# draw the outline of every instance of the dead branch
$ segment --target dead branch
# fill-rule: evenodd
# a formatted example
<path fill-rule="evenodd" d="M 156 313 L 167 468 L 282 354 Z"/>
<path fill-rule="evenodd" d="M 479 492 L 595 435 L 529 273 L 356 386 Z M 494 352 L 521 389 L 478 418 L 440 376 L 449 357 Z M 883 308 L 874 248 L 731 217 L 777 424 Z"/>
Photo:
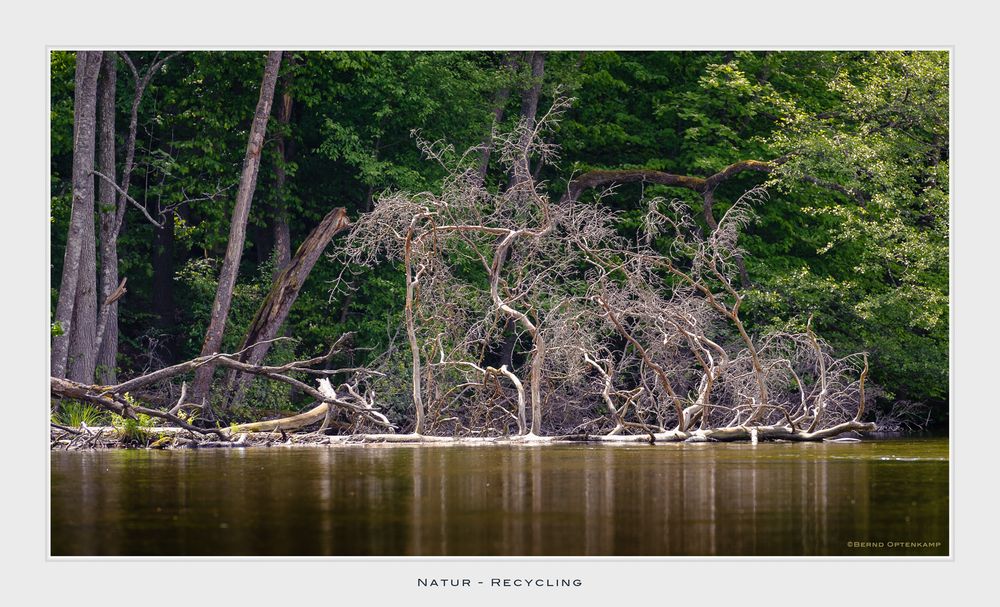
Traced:
<path fill-rule="evenodd" d="M 330 407 L 337 407 L 362 418 L 378 426 L 392 430 L 393 426 L 384 415 L 375 410 L 371 399 L 366 399 L 357 392 L 356 386 L 343 384 L 348 395 L 343 397 L 331 390 L 324 393 L 292 377 L 288 373 L 302 370 L 325 361 L 329 355 L 287 363 L 279 366 L 253 365 L 239 361 L 238 356 L 243 351 L 232 354 L 217 354 L 200 357 L 135 378 L 113 386 L 86 385 L 56 378 L 51 378 L 51 393 L 54 398 L 83 400 L 124 417 L 134 417 L 134 413 L 141 413 L 166 420 L 177 426 L 199 433 L 212 432 L 223 438 L 229 431 L 212 428 L 198 428 L 178 417 L 176 413 L 185 406 L 199 406 L 183 402 L 186 392 L 186 383 L 182 384 L 182 394 L 176 405 L 168 412 L 130 404 L 125 400 L 125 395 L 152 384 L 159 383 L 190 372 L 209 362 L 242 372 L 260 376 L 294 386 L 321 403 L 310 412 L 271 424 L 263 422 L 262 428 L 294 429 L 322 418 Z M 241 431 L 255 431 L 252 424 L 242 427 Z M 259 345 L 254 343 L 243 350 Z M 329 386 L 328 380 L 319 380 Z M 276 338 L 272 341 L 289 338 Z"/>

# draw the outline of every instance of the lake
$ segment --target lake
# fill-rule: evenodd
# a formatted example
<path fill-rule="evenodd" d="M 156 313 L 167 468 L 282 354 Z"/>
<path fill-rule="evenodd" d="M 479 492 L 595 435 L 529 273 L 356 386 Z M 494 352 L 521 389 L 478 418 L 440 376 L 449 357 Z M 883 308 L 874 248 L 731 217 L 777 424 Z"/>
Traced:
<path fill-rule="evenodd" d="M 51 453 L 51 554 L 57 556 L 99 555 L 504 556 L 776 556 L 780 555 L 945 556 L 949 554 L 949 455 L 947 438 L 918 438 L 836 443 L 601 445 L 581 443 L 542 446 L 394 445 L 160 451 L 126 450 Z"/>

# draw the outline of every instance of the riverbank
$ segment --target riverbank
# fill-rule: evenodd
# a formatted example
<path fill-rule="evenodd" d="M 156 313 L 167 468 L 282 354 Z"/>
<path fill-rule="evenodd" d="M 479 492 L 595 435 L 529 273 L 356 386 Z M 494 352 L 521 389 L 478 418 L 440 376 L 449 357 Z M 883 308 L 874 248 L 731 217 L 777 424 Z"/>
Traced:
<path fill-rule="evenodd" d="M 582 434 L 547 436 L 536 435 L 484 437 L 450 437 L 414 434 L 366 434 L 328 435 L 320 432 L 300 433 L 287 433 L 281 430 L 269 432 L 246 432 L 233 435 L 224 430 L 221 435 L 197 435 L 186 429 L 169 427 L 139 427 L 126 430 L 112 426 L 105 426 L 72 428 L 53 425 L 50 434 L 50 449 L 64 451 L 123 449 L 237 449 L 280 447 L 316 447 L 334 445 L 369 444 L 474 445 L 533 445 L 579 443 L 598 443 L 603 444 L 741 442 L 854 442 L 875 431 L 875 425 L 852 422 L 857 427 L 841 428 L 835 433 L 795 433 L 786 431 L 783 427 L 766 426 L 685 432 L 676 431 L 639 434 L 624 434 L 604 435 Z"/>

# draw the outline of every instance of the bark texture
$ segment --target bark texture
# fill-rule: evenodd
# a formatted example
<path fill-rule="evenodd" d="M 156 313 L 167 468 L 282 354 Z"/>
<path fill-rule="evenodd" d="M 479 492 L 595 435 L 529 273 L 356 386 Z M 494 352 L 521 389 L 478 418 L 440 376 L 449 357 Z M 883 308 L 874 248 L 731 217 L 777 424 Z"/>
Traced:
<path fill-rule="evenodd" d="M 98 189 L 98 197 L 100 229 L 100 294 L 99 301 L 101 308 L 98 325 L 97 346 L 97 381 L 102 384 L 116 384 L 116 364 L 118 337 L 118 301 L 107 303 L 119 284 L 117 247 L 116 192 L 113 185 L 101 179 Z M 98 149 L 98 170 L 116 181 L 115 138 L 116 54 L 108 52 L 103 59 L 98 90 L 98 120 L 99 126 Z"/>
<path fill-rule="evenodd" d="M 87 249 L 85 243 L 89 225 L 90 245 L 90 254 L 94 256 L 94 178 L 93 174 L 96 136 L 97 85 L 103 52 L 82 51 L 77 54 L 74 99 L 74 132 L 72 208 L 59 295 L 54 321 L 61 326 L 62 334 L 53 339 L 51 354 L 51 376 L 59 378 L 66 377 L 75 321 L 78 316 L 76 309 L 77 298 L 80 285 L 81 269 Z"/>
<path fill-rule="evenodd" d="M 220 349 L 245 240 L 247 221 L 256 184 L 262 148 L 282 56 L 282 51 L 271 51 L 267 57 L 260 94 L 251 129 L 230 229 L 229 239 L 210 320 L 201 352 L 203 356 L 214 354 Z M 196 403 L 207 397 L 215 365 L 207 364 L 197 369 L 193 385 L 192 396 Z"/>
<path fill-rule="evenodd" d="M 347 228 L 350 224 L 344 208 L 337 208 L 327 214 L 317 227 L 310 233 L 297 250 L 295 256 L 277 276 L 267 296 L 256 313 L 240 348 L 245 352 L 238 357 L 240 361 L 253 365 L 261 365 L 270 347 L 272 341 L 277 335 L 308 276 L 334 235 Z M 231 404 L 239 403 L 251 376 L 233 372 L 227 381 Z"/>
<path fill-rule="evenodd" d="M 97 305 L 96 244 L 94 217 L 94 204 L 91 198 L 87 215 L 84 220 L 81 233 L 81 253 L 78 266 L 78 277 L 75 302 L 72 316 L 67 365 L 67 377 L 72 380 L 82 382 L 93 382 L 96 366 Z"/>

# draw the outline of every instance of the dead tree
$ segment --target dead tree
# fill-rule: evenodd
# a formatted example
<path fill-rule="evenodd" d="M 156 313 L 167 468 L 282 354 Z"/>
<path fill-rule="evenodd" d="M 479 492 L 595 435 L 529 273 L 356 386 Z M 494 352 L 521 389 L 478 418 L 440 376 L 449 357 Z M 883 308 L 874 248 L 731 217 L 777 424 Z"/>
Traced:
<path fill-rule="evenodd" d="M 744 173 L 780 174 L 794 155 L 788 154 L 769 161 L 747 159 L 733 163 L 707 177 L 677 174 L 648 169 L 592 170 L 579 175 L 570 180 L 564 195 L 565 200 L 578 200 L 581 194 L 587 190 L 605 188 L 614 184 L 631 183 L 653 184 L 690 190 L 699 194 L 702 199 L 702 217 L 709 230 L 714 231 L 720 226 L 715 217 L 715 194 L 721 185 Z M 867 193 L 809 175 L 798 175 L 797 179 L 847 196 L 864 205 L 870 197 Z M 750 279 L 741 253 L 737 251 L 732 258 L 739 272 L 740 286 L 745 288 L 750 286 Z"/>
<path fill-rule="evenodd" d="M 302 287 L 314 266 L 333 237 L 350 226 L 345 209 L 341 207 L 333 210 L 314 228 L 299 247 L 295 255 L 276 276 L 267 295 L 256 312 L 241 346 L 240 360 L 251 365 L 258 365 L 263 362 L 271 344 L 287 317 Z M 229 405 L 238 404 L 251 377 L 232 371 L 228 374 L 226 391 Z"/>
<path fill-rule="evenodd" d="M 722 440 L 782 438 L 790 440 L 817 440 L 853 430 L 870 432 L 875 426 L 861 421 L 865 408 L 866 356 L 857 354 L 836 360 L 807 323 L 805 332 L 777 332 L 753 338 L 739 313 L 743 297 L 735 283 L 738 233 L 750 219 L 750 204 L 762 199 L 762 192 L 754 190 L 739 199 L 708 235 L 702 234 L 681 202 L 665 205 L 659 199 L 651 202 L 639 240 L 625 249 L 621 241 L 610 243 L 579 242 L 594 267 L 593 298 L 607 321 L 635 353 L 639 363 L 630 371 L 611 373 L 609 357 L 584 352 L 585 359 L 603 380 L 602 398 L 608 403 L 612 393 L 633 394 L 628 390 L 613 387 L 613 382 L 635 381 L 641 394 L 633 407 L 637 413 L 643 400 L 656 399 L 656 387 L 672 406 L 672 417 L 665 419 L 654 401 L 648 409 L 660 416 L 658 432 L 645 429 L 633 439 L 622 434 L 622 411 L 610 407 L 616 418 L 614 431 L 606 440 L 646 440 L 646 433 L 654 440 Z M 668 253 L 661 253 L 651 245 L 659 237 L 669 236 Z M 663 274 L 672 278 L 672 285 L 658 277 Z M 671 421 L 676 427 L 667 431 L 664 421 Z"/>
<path fill-rule="evenodd" d="M 500 162 L 522 178 L 499 194 L 486 189 L 468 159 L 476 154 L 474 148 L 450 165 L 447 158 L 454 151 L 448 146 L 419 141 L 426 155 L 450 170 L 439 194 L 427 192 L 417 194 L 395 193 L 381 197 L 372 212 L 360 218 L 345 243 L 345 260 L 368 267 L 386 258 L 402 261 L 406 287 L 404 318 L 411 355 L 412 395 L 416 420 L 415 433 L 423 433 L 425 413 L 421 348 L 416 319 L 418 299 L 425 282 L 444 279 L 449 255 L 466 255 L 481 266 L 488 284 L 493 313 L 504 321 L 511 320 L 532 340 L 528 378 L 531 408 L 530 434 L 542 434 L 542 389 L 546 342 L 536 318 L 520 307 L 546 278 L 554 278 L 560 264 L 537 263 L 554 229 L 552 205 L 529 174 L 517 173 L 516 166 L 523 166 L 534 156 L 545 162 L 553 157 L 554 148 L 544 143 L 542 134 L 553 127 L 569 100 L 558 100 L 541 120 L 522 121 L 513 132 L 495 136 Z M 539 271 L 512 281 L 510 271 L 527 270 L 530 266 Z M 423 305 L 435 305 L 425 300 Z"/>
<path fill-rule="evenodd" d="M 763 189 L 750 190 L 705 232 L 682 203 L 651 200 L 637 239 L 629 241 L 617 232 L 618 217 L 601 205 L 578 202 L 579 184 L 555 204 L 524 169 L 529 157 L 554 158 L 555 149 L 543 143 L 542 131 L 552 126 L 565 102 L 558 100 L 537 125 L 525 120 L 513 132 L 494 134 L 497 158 L 520 177 L 499 193 L 484 189 L 477 167 L 465 160 L 479 149 L 457 157 L 449 146 L 420 142 L 426 155 L 449 170 L 439 192 L 389 193 L 379 198 L 372 212 L 361 217 L 345 242 L 343 259 L 368 268 L 387 259 L 401 262 L 406 288 L 404 318 L 411 368 L 410 389 L 418 435 L 426 431 L 427 400 L 456 413 L 451 416 L 473 436 L 516 424 L 518 434 L 540 435 L 543 411 L 563 410 L 563 419 L 579 418 L 578 427 L 601 429 L 605 440 L 722 440 L 780 438 L 815 440 L 847 431 L 873 428 L 862 421 L 865 371 L 857 376 L 858 355 L 836 360 L 810 329 L 754 336 L 741 315 L 739 234 L 751 218 L 751 205 L 764 199 Z M 485 363 L 510 322 L 531 348 L 526 354 L 526 371 L 509 364 Z M 479 289 L 456 277 L 451 267 L 480 267 Z M 723 176 L 764 167 L 751 163 L 725 171 Z M 712 192 L 720 177 L 691 186 Z M 666 238 L 666 252 L 655 246 Z M 601 180 L 583 179 L 592 188 Z"/>

